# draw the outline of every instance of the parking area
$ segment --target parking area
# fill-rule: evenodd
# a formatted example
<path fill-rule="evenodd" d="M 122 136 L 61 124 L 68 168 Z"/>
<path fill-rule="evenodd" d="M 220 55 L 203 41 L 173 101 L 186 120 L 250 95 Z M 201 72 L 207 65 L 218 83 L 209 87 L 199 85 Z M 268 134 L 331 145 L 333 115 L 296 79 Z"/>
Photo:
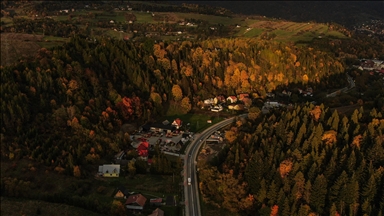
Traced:
<path fill-rule="evenodd" d="M 189 133 L 184 133 L 176 131 L 171 133 L 158 132 L 148 131 L 150 132 L 145 132 L 137 133 L 131 136 L 132 144 L 133 147 L 136 148 L 139 146 L 141 142 L 148 142 L 150 148 L 154 148 L 155 144 L 159 144 L 160 149 L 162 152 L 166 152 L 179 153 L 179 152 L 183 145 L 184 145 L 191 139 L 193 139 L 193 135 Z"/>

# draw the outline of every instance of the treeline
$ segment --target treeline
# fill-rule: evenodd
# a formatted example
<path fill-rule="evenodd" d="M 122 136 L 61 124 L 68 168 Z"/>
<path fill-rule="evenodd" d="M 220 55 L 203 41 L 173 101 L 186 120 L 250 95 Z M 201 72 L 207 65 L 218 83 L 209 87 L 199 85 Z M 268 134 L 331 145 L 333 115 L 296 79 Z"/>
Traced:
<path fill-rule="evenodd" d="M 88 163 L 97 163 L 98 159 L 106 155 L 115 153 L 127 146 L 129 139 L 119 132 L 122 124 L 129 123 L 141 124 L 157 116 L 187 113 L 202 100 L 219 94 L 230 95 L 241 93 L 255 93 L 252 95 L 264 97 L 266 93 L 273 90 L 279 85 L 295 83 L 305 86 L 308 82 L 319 83 L 320 79 L 335 74 L 341 74 L 344 69 L 343 63 L 328 53 L 308 48 L 300 48 L 290 45 L 284 45 L 269 41 L 259 41 L 251 39 L 222 39 L 199 42 L 188 41 L 167 43 L 148 40 L 138 43 L 100 38 L 90 41 L 81 36 L 76 36 L 63 46 L 54 48 L 50 50 L 44 49 L 39 50 L 34 61 L 23 61 L 11 67 L 1 68 L 1 109 L 2 157 L 16 159 L 26 156 L 70 174 L 78 171 L 80 165 Z"/>
<path fill-rule="evenodd" d="M 239 119 L 227 130 L 225 135 L 227 142 L 225 149 L 210 164 L 199 170 L 200 190 L 205 201 L 233 212 L 240 212 L 240 215 L 359 215 L 383 215 L 384 200 L 382 195 L 384 191 L 384 144 L 383 140 L 384 120 L 382 113 L 375 109 L 369 110 L 357 109 L 349 116 L 339 114 L 336 110 L 332 112 L 323 106 L 316 106 L 309 104 L 302 106 L 296 106 L 290 110 L 279 110 L 267 115 L 262 115 L 258 109 L 250 110 L 249 119 Z"/>
<path fill-rule="evenodd" d="M 80 29 L 74 24 L 69 21 L 56 21 L 52 19 L 48 18 L 40 19 L 33 20 L 24 18 L 13 18 L 13 27 L 2 28 L 2 32 L 7 32 L 35 34 L 41 34 L 60 37 L 70 37 L 70 36 L 80 32 Z"/>

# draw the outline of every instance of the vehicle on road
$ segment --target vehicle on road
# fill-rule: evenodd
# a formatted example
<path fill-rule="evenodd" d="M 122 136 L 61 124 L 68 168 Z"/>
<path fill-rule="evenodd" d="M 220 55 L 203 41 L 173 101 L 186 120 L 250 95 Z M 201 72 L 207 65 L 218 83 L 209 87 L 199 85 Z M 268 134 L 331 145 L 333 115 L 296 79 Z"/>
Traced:
<path fill-rule="evenodd" d="M 191 185 L 191 178 L 188 178 L 188 185 Z"/>

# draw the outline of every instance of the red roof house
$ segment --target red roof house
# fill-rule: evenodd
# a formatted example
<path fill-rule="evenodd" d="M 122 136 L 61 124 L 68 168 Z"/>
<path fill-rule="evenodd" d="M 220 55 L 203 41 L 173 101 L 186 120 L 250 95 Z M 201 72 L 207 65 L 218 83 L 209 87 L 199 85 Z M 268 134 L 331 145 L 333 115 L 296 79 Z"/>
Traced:
<path fill-rule="evenodd" d="M 237 97 L 235 96 L 230 96 L 227 98 L 227 102 L 228 101 L 231 103 L 236 103 L 237 101 Z"/>
<path fill-rule="evenodd" d="M 152 212 L 153 213 L 147 216 L 164 216 L 164 211 L 158 208 L 157 208 Z"/>
<path fill-rule="evenodd" d="M 239 94 L 238 97 L 240 101 L 242 101 L 246 98 L 249 98 L 249 94 L 245 93 L 241 93 L 243 94 Z"/>
<path fill-rule="evenodd" d="M 145 141 L 146 142 L 142 142 L 138 147 L 137 150 L 139 155 L 143 157 L 147 157 L 148 155 L 148 151 L 149 143 Z"/>
<path fill-rule="evenodd" d="M 174 120 L 172 124 L 172 126 L 175 126 L 177 130 L 178 129 L 182 126 L 182 121 L 178 118 Z"/>
<path fill-rule="evenodd" d="M 143 210 L 144 207 L 146 202 L 147 198 L 140 194 L 135 194 L 137 195 L 133 195 L 129 196 L 125 203 L 127 209 L 142 210 Z"/>

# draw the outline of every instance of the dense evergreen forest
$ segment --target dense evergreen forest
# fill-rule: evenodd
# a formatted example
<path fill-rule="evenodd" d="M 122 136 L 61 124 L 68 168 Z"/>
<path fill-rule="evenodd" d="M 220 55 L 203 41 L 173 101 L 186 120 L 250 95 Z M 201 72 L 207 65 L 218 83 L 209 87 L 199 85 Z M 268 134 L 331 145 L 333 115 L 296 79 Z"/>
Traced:
<path fill-rule="evenodd" d="M 258 109 L 251 111 L 248 119 L 239 119 L 227 130 L 225 135 L 228 142 L 225 148 L 212 162 L 199 171 L 201 192 L 205 201 L 213 205 L 227 209 L 231 212 L 241 212 L 241 215 L 370 215 L 383 215 L 384 199 L 382 195 L 384 191 L 384 135 L 384 120 L 382 114 L 375 109 L 370 110 L 356 109 L 351 116 L 341 115 L 322 105 L 318 106 L 308 103 L 306 105 L 296 106 L 290 110 L 279 110 L 267 115 L 262 115 Z"/>

